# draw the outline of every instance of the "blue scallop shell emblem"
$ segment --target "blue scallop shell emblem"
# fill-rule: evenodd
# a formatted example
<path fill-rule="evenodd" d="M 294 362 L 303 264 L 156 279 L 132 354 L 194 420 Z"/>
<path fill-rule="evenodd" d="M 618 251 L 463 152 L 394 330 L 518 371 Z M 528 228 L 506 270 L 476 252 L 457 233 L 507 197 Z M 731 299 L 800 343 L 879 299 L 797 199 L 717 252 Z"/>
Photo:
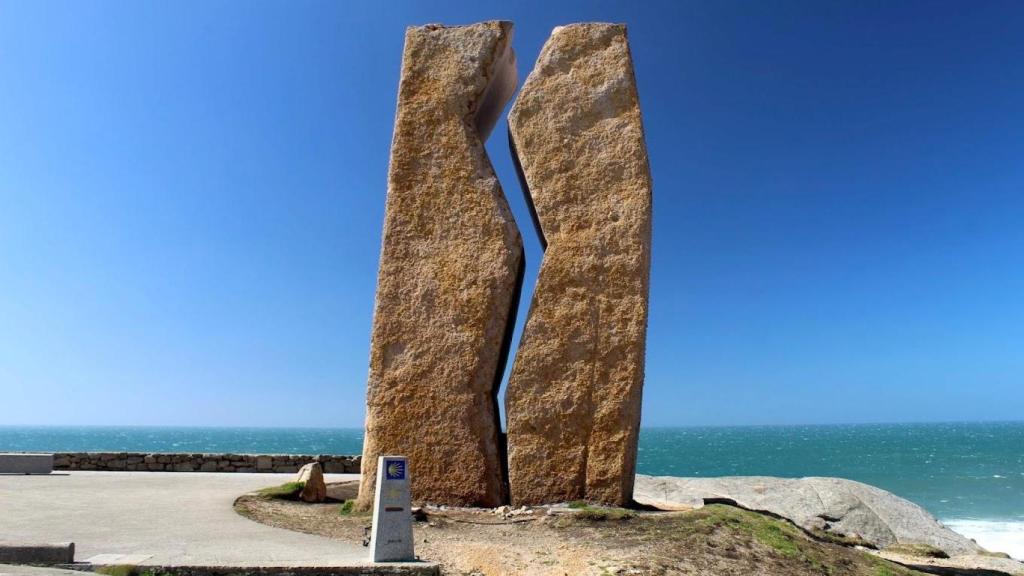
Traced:
<path fill-rule="evenodd" d="M 385 460 L 385 476 L 387 480 L 404 480 L 406 476 L 406 469 L 405 462 L 401 460 Z"/>

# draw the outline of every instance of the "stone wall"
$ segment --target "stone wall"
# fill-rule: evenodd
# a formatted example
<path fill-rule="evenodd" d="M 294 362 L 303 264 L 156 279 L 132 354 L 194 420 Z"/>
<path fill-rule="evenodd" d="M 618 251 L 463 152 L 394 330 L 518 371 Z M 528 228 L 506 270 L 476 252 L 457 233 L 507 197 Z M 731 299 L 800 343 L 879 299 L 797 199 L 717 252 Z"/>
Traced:
<path fill-rule="evenodd" d="M 361 456 L 317 455 L 266 455 L 230 454 L 106 452 L 66 452 L 54 454 L 54 470 L 61 470 L 204 472 L 296 473 L 302 465 L 316 461 L 321 463 L 325 473 L 360 473 Z"/>

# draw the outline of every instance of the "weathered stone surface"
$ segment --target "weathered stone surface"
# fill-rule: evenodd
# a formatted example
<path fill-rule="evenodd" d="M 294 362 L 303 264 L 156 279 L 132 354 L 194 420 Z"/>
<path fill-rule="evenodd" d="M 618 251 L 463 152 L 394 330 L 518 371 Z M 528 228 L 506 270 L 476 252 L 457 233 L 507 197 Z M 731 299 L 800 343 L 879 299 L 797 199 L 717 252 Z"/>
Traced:
<path fill-rule="evenodd" d="M 509 116 L 510 136 L 546 248 L 528 319 L 506 393 L 511 497 L 514 505 L 583 499 L 610 504 L 626 504 L 632 494 L 643 383 L 651 240 L 651 180 L 632 65 L 624 25 L 578 24 L 554 29 Z"/>
<path fill-rule="evenodd" d="M 982 550 L 976 543 L 945 527 L 923 508 L 884 490 L 858 482 L 838 478 L 816 477 L 793 479 L 762 477 L 685 478 L 673 477 L 654 477 L 637 475 L 635 500 L 644 504 L 671 508 L 675 503 L 697 508 L 708 502 L 729 501 L 743 508 L 778 515 L 809 531 L 822 531 L 845 536 L 856 536 L 879 548 L 900 544 L 926 544 L 936 547 L 951 556 L 977 554 Z"/>
<path fill-rule="evenodd" d="M 305 483 L 299 497 L 306 502 L 323 502 L 327 495 L 327 489 L 320 463 L 315 462 L 304 465 L 298 470 L 297 481 Z"/>
<path fill-rule="evenodd" d="M 504 500 L 503 468 L 499 453 L 499 419 L 496 394 L 505 359 L 522 270 L 522 244 L 516 225 L 482 144 L 516 85 L 510 22 L 488 22 L 463 27 L 424 26 L 407 29 L 390 165 L 385 220 L 371 346 L 362 482 L 358 504 L 364 509 L 372 503 L 378 455 L 403 455 L 409 457 L 413 500 L 442 504 L 496 506 Z"/>

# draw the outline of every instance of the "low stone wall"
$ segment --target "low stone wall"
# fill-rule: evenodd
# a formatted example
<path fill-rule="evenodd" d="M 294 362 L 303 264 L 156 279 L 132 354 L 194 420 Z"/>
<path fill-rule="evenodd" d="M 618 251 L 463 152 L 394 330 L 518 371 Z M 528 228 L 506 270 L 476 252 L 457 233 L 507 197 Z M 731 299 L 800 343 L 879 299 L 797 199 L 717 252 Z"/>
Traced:
<path fill-rule="evenodd" d="M 296 473 L 302 465 L 315 461 L 321 463 L 325 473 L 360 473 L 361 456 L 317 455 L 266 455 L 232 454 L 168 453 L 95 452 L 54 453 L 54 470 L 63 470 L 198 472 L 239 472 Z"/>

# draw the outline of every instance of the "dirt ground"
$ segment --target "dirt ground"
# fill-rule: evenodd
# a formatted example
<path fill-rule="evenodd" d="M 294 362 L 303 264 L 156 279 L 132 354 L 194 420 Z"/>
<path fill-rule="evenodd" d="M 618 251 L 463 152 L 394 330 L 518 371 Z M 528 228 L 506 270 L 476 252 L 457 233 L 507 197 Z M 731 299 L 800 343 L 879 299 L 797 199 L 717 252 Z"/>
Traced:
<path fill-rule="evenodd" d="M 490 510 L 464 509 L 426 509 L 426 519 L 414 523 L 415 551 L 421 559 L 439 562 L 445 575 L 529 575 L 533 576 L 622 575 L 765 575 L 904 576 L 920 574 L 855 549 L 815 540 L 786 521 L 727 506 L 716 505 L 690 511 L 666 512 L 592 508 L 574 510 L 560 509 L 558 514 L 549 514 L 547 507 L 505 517 Z M 339 484 L 329 487 L 335 501 L 318 505 L 254 495 L 241 496 L 234 506 L 238 512 L 254 521 L 350 542 L 361 542 L 371 516 L 346 514 L 339 500 L 354 496 L 355 486 Z"/>

